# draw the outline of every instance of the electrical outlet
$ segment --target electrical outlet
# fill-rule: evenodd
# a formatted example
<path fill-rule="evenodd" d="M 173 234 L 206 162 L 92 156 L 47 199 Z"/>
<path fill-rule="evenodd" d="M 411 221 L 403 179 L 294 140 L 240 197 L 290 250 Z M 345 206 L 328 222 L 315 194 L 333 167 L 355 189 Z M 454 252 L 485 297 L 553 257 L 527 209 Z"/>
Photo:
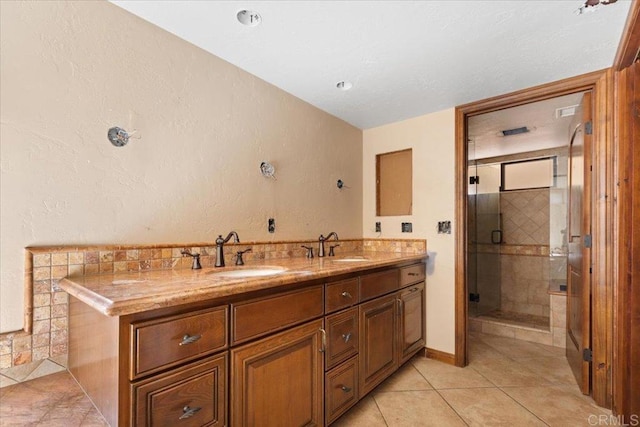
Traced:
<path fill-rule="evenodd" d="M 375 225 L 375 232 L 380 233 L 381 231 L 381 222 L 376 222 Z"/>
<path fill-rule="evenodd" d="M 273 218 L 269 218 L 268 221 L 268 232 L 270 233 L 274 233 L 275 231 L 275 219 Z"/>
<path fill-rule="evenodd" d="M 438 224 L 438 234 L 451 234 L 451 221 L 439 221 Z"/>
<path fill-rule="evenodd" d="M 403 222 L 401 225 L 401 230 L 404 234 L 404 232 L 408 232 L 411 233 L 412 231 L 412 223 L 408 222 Z"/>

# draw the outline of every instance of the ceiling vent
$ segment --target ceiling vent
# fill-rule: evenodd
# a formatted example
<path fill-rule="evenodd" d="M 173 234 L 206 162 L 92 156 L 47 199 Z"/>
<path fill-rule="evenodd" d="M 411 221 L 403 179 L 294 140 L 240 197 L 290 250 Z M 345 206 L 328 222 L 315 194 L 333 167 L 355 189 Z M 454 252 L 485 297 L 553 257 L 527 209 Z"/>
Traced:
<path fill-rule="evenodd" d="M 529 131 L 529 129 L 525 126 L 526 127 L 512 128 L 514 129 L 503 130 L 501 131 L 504 137 L 505 136 L 509 136 L 521 134 L 530 132 Z"/>
<path fill-rule="evenodd" d="M 569 117 L 575 115 L 576 111 L 579 106 L 580 105 L 573 105 L 571 106 L 563 107 L 555 109 L 555 116 L 558 120 L 560 118 Z"/>

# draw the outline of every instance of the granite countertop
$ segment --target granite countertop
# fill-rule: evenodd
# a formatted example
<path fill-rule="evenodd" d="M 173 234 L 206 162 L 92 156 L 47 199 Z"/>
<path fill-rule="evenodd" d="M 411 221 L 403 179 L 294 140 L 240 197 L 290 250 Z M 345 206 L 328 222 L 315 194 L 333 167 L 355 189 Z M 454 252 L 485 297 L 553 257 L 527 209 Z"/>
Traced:
<path fill-rule="evenodd" d="M 222 268 L 204 268 L 200 270 L 183 269 L 175 270 L 158 270 L 141 272 L 101 274 L 81 276 L 70 276 L 60 280 L 59 286 L 69 294 L 77 298 L 107 316 L 118 316 L 142 312 L 154 309 L 230 296 L 323 278 L 406 262 L 419 261 L 427 258 L 427 253 L 362 252 L 343 254 L 337 257 L 311 258 L 284 258 L 250 262 L 243 266 L 229 266 Z M 233 278 L 216 275 L 216 273 L 240 269 L 270 268 L 278 266 L 287 270 L 283 273 L 269 276 Z M 344 262 L 339 259 L 364 257 L 366 261 Z"/>

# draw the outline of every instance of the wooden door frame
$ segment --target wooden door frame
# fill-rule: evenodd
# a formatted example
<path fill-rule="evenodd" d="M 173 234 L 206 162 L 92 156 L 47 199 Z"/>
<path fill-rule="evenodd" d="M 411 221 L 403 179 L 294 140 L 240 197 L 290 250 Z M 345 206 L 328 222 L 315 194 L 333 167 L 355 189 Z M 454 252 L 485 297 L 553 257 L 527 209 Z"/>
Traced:
<path fill-rule="evenodd" d="M 467 362 L 468 307 L 466 269 L 467 263 L 467 163 L 468 154 L 466 121 L 468 117 L 574 93 L 588 91 L 593 93 L 594 120 L 593 152 L 594 177 L 592 191 L 592 217 L 593 235 L 592 258 L 599 261 L 594 263 L 592 278 L 592 329 L 593 333 L 592 346 L 594 360 L 592 373 L 594 398 L 600 406 L 611 406 L 611 382 L 610 373 L 611 353 L 613 266 L 613 247 L 612 243 L 614 217 L 612 213 L 612 196 L 614 187 L 612 146 L 613 142 L 612 114 L 613 110 L 613 70 L 605 69 L 456 107 L 455 116 L 455 201 L 455 313 L 455 362 L 457 366 L 465 366 Z"/>

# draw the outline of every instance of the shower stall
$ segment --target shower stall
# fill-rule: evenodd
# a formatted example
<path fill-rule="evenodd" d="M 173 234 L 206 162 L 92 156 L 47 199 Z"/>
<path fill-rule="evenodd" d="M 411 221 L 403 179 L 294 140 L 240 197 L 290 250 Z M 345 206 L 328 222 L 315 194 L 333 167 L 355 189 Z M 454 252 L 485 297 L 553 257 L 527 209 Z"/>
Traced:
<path fill-rule="evenodd" d="M 551 333 L 553 328 L 550 321 L 554 294 L 561 295 L 566 281 L 566 242 L 565 235 L 567 215 L 567 151 L 565 147 L 480 160 L 469 160 L 467 280 L 469 295 L 469 314 L 473 331 L 474 320 L 491 323 L 490 328 L 498 333 L 509 335 L 511 330 L 497 331 L 498 325 Z M 551 343 L 554 339 L 550 336 L 541 342 Z M 541 180 L 536 179 L 537 169 L 541 170 Z"/>

